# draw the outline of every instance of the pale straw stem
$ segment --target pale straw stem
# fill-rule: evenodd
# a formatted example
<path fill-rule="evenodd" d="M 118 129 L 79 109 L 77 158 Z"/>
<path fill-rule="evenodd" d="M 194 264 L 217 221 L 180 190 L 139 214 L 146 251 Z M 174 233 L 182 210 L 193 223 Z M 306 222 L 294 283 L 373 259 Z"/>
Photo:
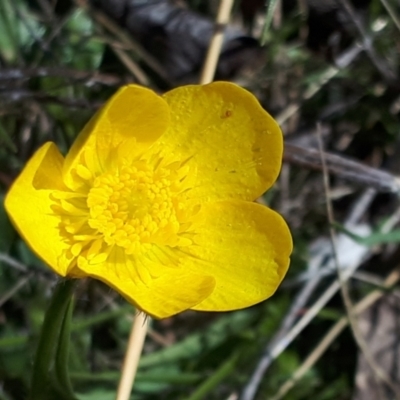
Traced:
<path fill-rule="evenodd" d="M 210 42 L 206 58 L 201 75 L 200 80 L 200 84 L 205 84 L 209 83 L 213 81 L 219 57 L 223 42 L 224 32 L 226 26 L 229 21 L 232 7 L 233 5 L 233 0 L 221 0 L 217 16 L 215 30 Z"/>
<path fill-rule="evenodd" d="M 136 317 L 133 324 L 123 365 L 116 400 L 129 400 L 145 339 L 147 331 L 147 323 L 145 313 L 139 313 Z M 231 11 L 233 4 L 233 0 L 221 0 L 216 21 L 216 27 L 209 46 L 206 59 L 203 68 L 200 80 L 200 84 L 211 83 L 214 77 L 219 57 L 223 42 L 224 29 L 229 20 Z"/>
<path fill-rule="evenodd" d="M 143 347 L 147 331 L 147 315 L 140 311 L 136 316 L 133 323 L 129 339 L 121 374 L 116 400 L 129 400 L 131 393 Z"/>

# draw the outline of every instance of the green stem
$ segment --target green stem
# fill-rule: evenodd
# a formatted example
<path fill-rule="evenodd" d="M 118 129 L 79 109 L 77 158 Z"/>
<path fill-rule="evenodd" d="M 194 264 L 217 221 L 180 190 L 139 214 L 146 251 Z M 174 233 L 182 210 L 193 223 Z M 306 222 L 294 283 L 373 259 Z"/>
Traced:
<path fill-rule="evenodd" d="M 61 388 L 61 392 L 62 398 L 69 399 L 74 399 L 76 398 L 74 394 L 72 386 L 70 381 L 68 365 L 70 345 L 71 322 L 74 303 L 70 297 L 70 299 L 63 320 L 58 343 L 55 359 L 55 374 L 58 384 Z"/>
<path fill-rule="evenodd" d="M 59 337 L 66 313 L 67 313 L 72 296 L 75 280 L 62 280 L 56 287 L 54 292 L 42 326 L 41 332 L 33 366 L 30 395 L 29 400 L 44 400 L 46 389 L 50 388 L 50 372 L 54 364 L 55 353 L 57 348 Z"/>

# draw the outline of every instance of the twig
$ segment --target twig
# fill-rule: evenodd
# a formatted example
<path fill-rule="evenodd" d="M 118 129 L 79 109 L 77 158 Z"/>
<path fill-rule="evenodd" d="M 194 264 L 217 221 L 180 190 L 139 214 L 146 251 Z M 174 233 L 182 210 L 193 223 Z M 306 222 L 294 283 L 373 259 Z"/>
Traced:
<path fill-rule="evenodd" d="M 336 293 L 340 288 L 338 281 L 334 281 L 298 321 L 294 325 L 289 326 L 299 314 L 296 306 L 291 307 L 287 317 L 283 321 L 282 326 L 286 326 L 286 330 L 281 328 L 267 346 L 248 383 L 243 391 L 242 400 L 253 400 L 264 375 L 274 359 L 278 357 L 290 344 L 297 336 L 313 319 L 319 312 Z M 364 211 L 368 208 L 374 197 L 374 189 L 368 189 L 362 194 L 349 214 L 345 226 L 355 225 L 361 217 Z M 309 297 L 313 289 L 317 288 L 317 284 L 329 271 L 325 268 L 319 268 L 316 275 L 313 270 L 311 281 L 305 285 L 296 298 L 296 302 L 301 301 L 300 306 L 305 301 L 303 297 Z M 358 268 L 359 263 L 349 266 L 345 272 L 346 280 Z"/>
<path fill-rule="evenodd" d="M 221 0 L 217 16 L 215 30 L 210 42 L 206 58 L 201 75 L 200 80 L 200 84 L 206 84 L 212 82 L 214 77 L 223 42 L 224 30 L 226 26 L 229 21 L 231 11 L 233 4 L 233 0 Z"/>
<path fill-rule="evenodd" d="M 329 66 L 320 76 L 316 81 L 305 90 L 302 96 L 302 101 L 290 103 L 276 118 L 277 122 L 281 125 L 285 122 L 298 111 L 299 111 L 304 101 L 310 99 L 317 93 L 332 79 L 339 74 L 339 72 L 349 66 L 357 57 L 362 51 L 361 47 L 357 45 L 353 45 L 350 49 L 343 52 L 335 61 L 336 66 Z"/>
<path fill-rule="evenodd" d="M 300 319 L 290 330 L 285 336 L 280 339 L 270 351 L 264 354 L 244 391 L 241 400 L 250 400 L 254 399 L 260 383 L 267 369 L 271 364 L 273 360 L 277 358 L 291 343 L 315 317 L 320 311 L 337 292 L 340 287 L 338 281 L 334 281 Z"/>
<path fill-rule="evenodd" d="M 338 251 L 337 251 L 334 213 L 330 195 L 330 187 L 328 169 L 323 148 L 323 144 L 321 134 L 321 128 L 319 122 L 317 125 L 317 135 L 321 160 L 326 201 L 327 215 L 330 227 L 329 228 L 333 254 L 341 293 L 349 322 L 355 340 L 360 350 L 362 351 L 367 362 L 377 378 L 391 388 L 396 395 L 396 399 L 400 399 L 400 393 L 396 386 L 385 372 L 376 362 L 359 328 L 356 314 L 355 314 L 347 281 L 339 264 Z"/>
<path fill-rule="evenodd" d="M 349 320 L 346 316 L 344 316 L 334 324 L 324 337 L 294 373 L 291 378 L 282 385 L 275 396 L 269 400 L 280 400 L 295 386 L 308 370 L 315 364 L 336 338 L 345 328 L 348 324 Z M 354 313 L 358 315 L 380 299 L 386 292 L 385 290 L 375 290 L 367 295 L 354 306 Z M 386 290 L 394 286 L 399 280 L 400 276 L 398 268 L 393 271 L 390 274 L 385 280 L 383 286 Z"/>
<path fill-rule="evenodd" d="M 116 400 L 129 400 L 134 381 L 147 330 L 146 315 L 140 312 L 135 318 L 130 337 L 126 353 Z M 220 33 L 217 31 L 211 40 L 209 48 L 208 55 L 204 68 L 204 73 L 201 79 L 200 83 L 204 84 L 212 81 L 214 76 L 217 63 L 222 44 L 223 32 Z M 221 0 L 220 6 L 217 19 L 217 24 L 226 24 L 229 20 L 230 12 L 233 4 L 233 0 Z"/>
<path fill-rule="evenodd" d="M 142 351 L 146 335 L 148 322 L 147 321 L 147 315 L 140 311 L 136 316 L 133 323 L 128 343 L 128 345 L 121 373 L 121 377 L 118 388 L 116 400 L 129 400 L 139 361 Z"/>
<path fill-rule="evenodd" d="M 119 85 L 123 82 L 119 77 L 109 74 L 100 73 L 96 71 L 82 71 L 80 70 L 60 67 L 38 67 L 36 68 L 5 68 L 0 70 L 0 81 L 7 81 L 21 79 L 40 77 L 46 77 L 53 76 L 79 81 L 83 81 L 87 84 L 90 85 L 94 83 L 98 83 L 106 85 Z"/>
<path fill-rule="evenodd" d="M 358 30 L 363 41 L 361 45 L 357 43 L 339 55 L 335 60 L 335 66 L 330 66 L 321 74 L 319 79 L 303 92 L 302 101 L 290 103 L 276 118 L 279 124 L 281 125 L 297 112 L 300 110 L 303 101 L 312 98 L 327 83 L 353 62 L 363 50 L 367 53 L 374 65 L 387 81 L 392 82 L 397 82 L 397 78 L 391 70 L 378 58 L 372 45 L 373 38 L 367 35 L 361 23 L 354 14 L 354 11 L 347 0 L 341 0 L 343 6 L 349 14 Z"/>
<path fill-rule="evenodd" d="M 45 36 L 42 35 L 38 38 L 40 47 L 45 51 L 38 52 L 36 56 L 32 62 L 30 62 L 30 66 L 33 67 L 39 66 L 44 57 L 49 54 L 51 48 L 52 42 L 61 35 L 65 25 L 69 21 L 73 11 L 72 9 L 61 17 L 56 16 L 54 12 L 54 8 L 49 0 L 37 0 L 38 4 L 42 10 L 45 16 L 45 21 L 49 28 L 49 30 Z M 57 60 L 57 63 L 61 63 L 61 60 Z"/>
<path fill-rule="evenodd" d="M 75 3 L 89 13 L 97 23 L 105 28 L 114 35 L 119 40 L 130 49 L 134 51 L 147 65 L 151 69 L 158 74 L 158 76 L 166 82 L 170 82 L 170 78 L 158 61 L 144 49 L 141 45 L 137 43 L 127 31 L 128 30 L 122 28 L 104 13 L 99 10 L 89 6 L 87 0 L 75 0 Z"/>
<path fill-rule="evenodd" d="M 400 178 L 393 175 L 388 172 L 367 166 L 359 162 L 351 160 L 341 156 L 324 152 L 324 156 L 329 172 L 354 182 L 373 187 L 380 191 L 398 193 L 400 192 Z M 321 158 L 317 149 L 309 149 L 285 142 L 284 161 L 318 170 L 322 170 Z"/>
<path fill-rule="evenodd" d="M 363 216 L 365 212 L 374 199 L 377 193 L 375 189 L 371 188 L 367 188 L 363 193 L 359 200 L 352 205 L 348 216 L 344 225 L 345 228 L 350 228 L 358 223 Z M 392 227 L 389 228 L 392 229 Z"/>
<path fill-rule="evenodd" d="M 17 102 L 28 99 L 32 99 L 36 100 L 41 103 L 53 103 L 62 105 L 67 107 L 76 108 L 80 108 L 96 110 L 103 104 L 100 102 L 94 102 L 92 103 L 86 100 L 82 99 L 69 98 L 65 98 L 49 95 L 43 92 L 36 92 L 28 90 L 22 89 L 16 89 L 14 90 L 10 90 L 2 91 L 0 97 L 0 105 L 3 106 L 6 104 L 12 104 L 13 102 Z"/>
<path fill-rule="evenodd" d="M 20 278 L 16 284 L 0 297 L 0 307 L 2 307 L 4 303 L 10 299 L 14 294 L 18 292 L 20 288 L 21 288 L 32 278 L 32 274 L 29 274 L 24 277 Z"/>
<path fill-rule="evenodd" d="M 383 5 L 388 13 L 392 19 L 398 30 L 400 31 L 400 22 L 398 17 L 392 7 L 387 1 L 388 0 L 380 0 Z"/>
<path fill-rule="evenodd" d="M 345 10 L 351 19 L 359 34 L 362 40 L 362 46 L 372 63 L 382 76 L 387 82 L 396 82 L 398 78 L 395 74 L 377 54 L 373 46 L 373 38 L 369 35 L 367 33 L 361 21 L 355 13 L 353 7 L 348 0 L 340 0 L 341 5 Z"/>
<path fill-rule="evenodd" d="M 3 262 L 9 265 L 14 268 L 20 272 L 27 273 L 28 271 L 28 269 L 26 265 L 22 264 L 22 263 L 6 254 L 2 253 L 0 253 L 0 262 Z"/>
<path fill-rule="evenodd" d="M 137 80 L 141 85 L 146 86 L 150 86 L 150 81 L 145 73 L 133 59 L 123 50 L 115 46 L 110 45 L 112 50 L 122 63 L 131 73 Z"/>

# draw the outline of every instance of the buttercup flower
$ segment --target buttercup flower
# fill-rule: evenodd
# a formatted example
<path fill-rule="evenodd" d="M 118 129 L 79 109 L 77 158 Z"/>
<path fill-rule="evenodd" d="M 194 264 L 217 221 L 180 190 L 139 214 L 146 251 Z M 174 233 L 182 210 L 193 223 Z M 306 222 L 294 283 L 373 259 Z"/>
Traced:
<path fill-rule="evenodd" d="M 282 134 L 276 123 L 249 92 L 231 83 L 219 82 L 203 86 L 187 86 L 178 88 L 160 96 L 148 89 L 134 85 L 122 87 L 83 129 L 64 159 L 54 143 L 46 143 L 35 153 L 11 188 L 5 200 L 6 210 L 21 235 L 36 254 L 61 276 L 96 278 L 108 284 L 141 310 L 158 318 L 167 317 L 187 309 L 214 311 L 223 311 L 244 308 L 272 296 L 287 271 L 292 245 L 291 237 L 286 224 L 280 215 L 266 207 L 252 202 L 273 184 L 280 170 L 282 154 Z"/>

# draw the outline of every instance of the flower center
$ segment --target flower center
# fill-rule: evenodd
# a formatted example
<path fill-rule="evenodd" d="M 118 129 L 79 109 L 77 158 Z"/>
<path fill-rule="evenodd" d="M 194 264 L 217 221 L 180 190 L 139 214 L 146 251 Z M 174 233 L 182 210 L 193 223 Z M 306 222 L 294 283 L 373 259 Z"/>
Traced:
<path fill-rule="evenodd" d="M 186 202 L 186 194 L 193 184 L 194 173 L 179 161 L 167 162 L 154 156 L 152 162 L 148 160 L 140 160 L 128 163 L 121 160 L 117 166 L 101 172 L 89 171 L 84 162 L 78 165 L 74 171 L 75 191 L 54 191 L 51 195 L 54 213 L 60 218 L 60 231 L 69 247 L 66 253 L 69 265 L 73 265 L 73 260 L 80 257 L 93 265 L 105 261 L 116 246 L 129 255 L 139 254 L 154 245 L 175 247 L 191 245 L 190 233 L 191 219 L 198 209 Z"/>
<path fill-rule="evenodd" d="M 123 166 L 118 172 L 107 172 L 95 178 L 93 185 L 89 192 L 87 199 L 87 205 L 89 209 L 88 225 L 104 236 L 104 240 L 109 246 L 116 245 L 125 249 L 128 254 L 135 253 L 139 244 L 148 243 L 167 244 L 172 245 L 176 244 L 176 237 L 180 226 L 177 216 L 178 201 L 173 201 L 177 194 L 171 179 L 171 170 L 162 167 L 156 171 L 152 171 L 145 165 L 138 166 Z"/>

